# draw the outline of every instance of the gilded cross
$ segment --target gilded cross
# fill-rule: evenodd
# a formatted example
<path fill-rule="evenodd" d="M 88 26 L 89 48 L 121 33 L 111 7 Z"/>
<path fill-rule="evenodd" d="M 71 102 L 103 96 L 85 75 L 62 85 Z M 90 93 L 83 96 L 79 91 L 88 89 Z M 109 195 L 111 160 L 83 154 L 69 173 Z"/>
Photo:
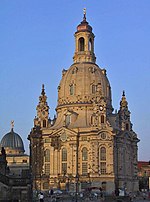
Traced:
<path fill-rule="evenodd" d="M 14 126 L 14 120 L 12 120 L 11 123 L 11 127 L 13 130 Z"/>

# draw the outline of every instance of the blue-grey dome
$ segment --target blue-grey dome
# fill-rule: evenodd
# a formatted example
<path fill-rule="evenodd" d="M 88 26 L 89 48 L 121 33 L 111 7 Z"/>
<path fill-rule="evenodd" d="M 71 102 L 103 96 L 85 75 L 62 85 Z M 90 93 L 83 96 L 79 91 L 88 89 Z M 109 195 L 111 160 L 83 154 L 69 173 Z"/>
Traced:
<path fill-rule="evenodd" d="M 5 135 L 4 136 L 1 141 L 0 145 L 2 146 L 0 147 L 9 148 L 11 150 L 16 150 L 20 153 L 24 153 L 25 152 L 24 147 L 24 146 L 23 142 L 21 138 L 18 134 L 13 131 L 13 127 L 10 132 Z"/>

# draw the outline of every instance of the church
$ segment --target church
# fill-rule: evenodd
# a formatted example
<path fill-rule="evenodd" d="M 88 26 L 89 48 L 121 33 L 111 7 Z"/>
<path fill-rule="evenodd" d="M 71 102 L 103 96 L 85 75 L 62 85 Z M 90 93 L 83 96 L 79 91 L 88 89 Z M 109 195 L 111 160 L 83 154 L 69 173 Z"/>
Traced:
<path fill-rule="evenodd" d="M 137 160 L 138 144 L 139 140 L 136 133 L 132 130 L 132 124 L 130 118 L 131 113 L 128 108 L 125 92 L 123 91 L 118 111 L 113 112 L 111 92 L 111 87 L 107 75 L 106 70 L 99 67 L 96 63 L 96 58 L 94 50 L 94 35 L 91 27 L 86 18 L 86 12 L 84 9 L 84 14 L 82 22 L 78 26 L 74 35 L 75 39 L 75 50 L 73 58 L 73 64 L 67 69 L 62 69 L 62 77 L 58 87 L 58 98 L 56 110 L 56 115 L 53 120 L 49 118 L 49 107 L 44 85 L 42 85 L 42 89 L 38 104 L 36 108 L 37 114 L 34 120 L 34 125 L 28 137 L 30 144 L 30 150 L 33 190 L 47 191 L 52 188 L 57 188 L 70 191 L 80 191 L 94 187 L 101 188 L 108 193 L 112 193 L 115 189 L 124 189 L 126 192 L 139 190 L 137 174 Z"/>

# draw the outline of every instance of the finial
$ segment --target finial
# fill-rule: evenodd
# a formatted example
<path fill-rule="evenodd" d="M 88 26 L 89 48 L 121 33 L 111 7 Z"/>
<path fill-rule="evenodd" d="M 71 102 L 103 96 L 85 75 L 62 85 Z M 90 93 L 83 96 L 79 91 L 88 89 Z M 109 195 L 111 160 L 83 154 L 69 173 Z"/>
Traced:
<path fill-rule="evenodd" d="M 83 20 L 86 21 L 86 8 L 83 9 L 83 13 L 84 15 Z"/>
<path fill-rule="evenodd" d="M 14 120 L 12 120 L 11 123 L 11 128 L 13 131 L 14 125 Z"/>
<path fill-rule="evenodd" d="M 120 104 L 121 108 L 127 108 L 128 104 L 127 100 L 126 102 L 125 91 L 123 90 L 122 98 L 121 99 Z"/>
<path fill-rule="evenodd" d="M 42 83 L 42 93 L 40 94 L 45 95 L 44 83 L 43 85 Z"/>

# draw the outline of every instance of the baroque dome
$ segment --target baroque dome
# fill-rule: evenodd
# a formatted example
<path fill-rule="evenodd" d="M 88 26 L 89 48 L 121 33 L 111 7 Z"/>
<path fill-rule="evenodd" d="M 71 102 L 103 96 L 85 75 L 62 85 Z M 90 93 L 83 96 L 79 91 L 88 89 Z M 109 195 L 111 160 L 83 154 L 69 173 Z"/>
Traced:
<path fill-rule="evenodd" d="M 25 152 L 24 147 L 24 145 L 22 139 L 18 134 L 14 132 L 13 127 L 10 132 L 3 136 L 3 137 L 0 144 L 2 148 L 3 147 L 4 147 L 6 151 L 6 154 L 18 154 L 23 153 Z"/>
<path fill-rule="evenodd" d="M 108 110 L 112 110 L 111 101 L 111 90 L 109 82 L 106 75 L 106 70 L 104 69 L 100 69 L 96 64 L 90 63 L 76 63 L 71 66 L 68 70 L 63 70 L 63 74 L 62 79 L 58 88 L 58 106 L 59 108 L 63 106 L 63 105 L 80 104 L 89 104 L 93 103 L 93 102 L 96 97 L 103 98 L 106 102 L 106 106 Z"/>
<path fill-rule="evenodd" d="M 100 68 L 96 63 L 96 59 L 94 51 L 94 39 L 95 37 L 92 31 L 92 27 L 89 24 L 86 19 L 86 13 L 84 9 L 84 14 L 82 22 L 77 26 L 77 30 L 75 33 L 75 51 L 73 59 L 74 63 L 72 64 L 68 70 L 62 70 L 62 78 L 58 87 L 58 102 L 57 109 L 63 108 L 67 105 L 82 104 L 91 104 L 97 99 L 102 100 L 106 103 L 106 107 L 107 113 L 112 113 L 111 88 L 109 82 L 106 75 L 106 70 Z"/>
<path fill-rule="evenodd" d="M 73 63 L 68 70 L 63 69 L 62 74 L 62 78 L 58 87 L 58 99 L 56 111 L 57 113 L 57 118 L 54 125 L 53 124 L 52 129 L 57 129 L 61 127 L 65 126 L 71 129 L 80 127 L 85 128 L 90 127 L 94 125 L 98 125 L 96 115 L 101 113 L 104 119 L 106 119 L 106 115 L 111 114 L 113 110 L 112 106 L 111 93 L 111 89 L 110 84 L 107 77 L 105 69 L 101 69 L 96 63 L 96 59 L 94 51 L 94 39 L 95 37 L 92 31 L 92 28 L 86 20 L 86 13 L 84 13 L 83 21 L 77 26 L 77 29 L 74 35 L 75 37 L 75 50 L 73 58 Z M 100 121 L 98 120 L 98 121 L 100 125 Z"/>

